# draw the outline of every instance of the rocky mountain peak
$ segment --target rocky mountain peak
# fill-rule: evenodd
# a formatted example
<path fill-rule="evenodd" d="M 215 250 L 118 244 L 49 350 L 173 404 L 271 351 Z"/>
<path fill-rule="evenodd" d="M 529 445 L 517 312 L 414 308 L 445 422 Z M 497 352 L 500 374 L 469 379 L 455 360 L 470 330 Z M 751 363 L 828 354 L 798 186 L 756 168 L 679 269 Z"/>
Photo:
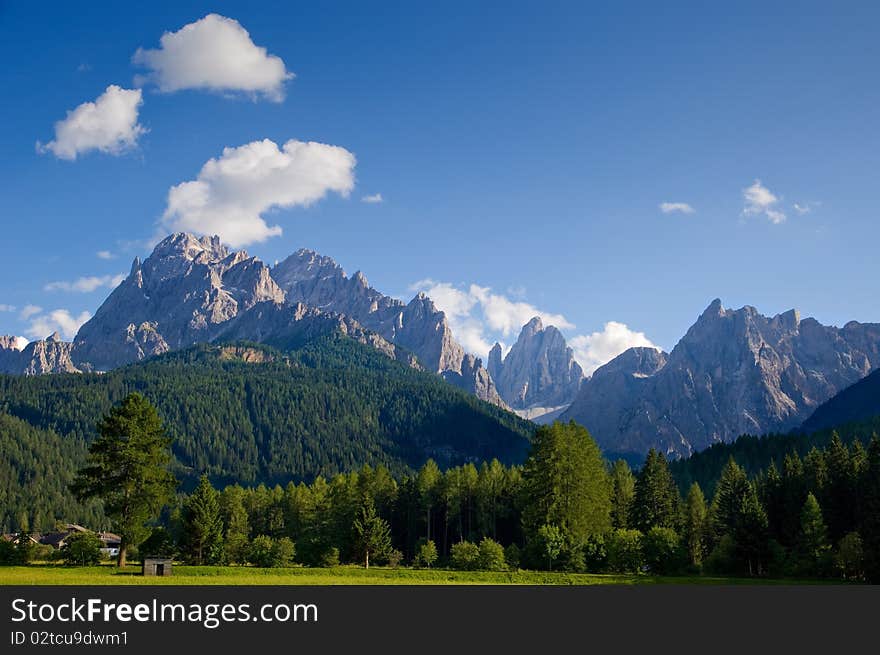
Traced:
<path fill-rule="evenodd" d="M 553 326 L 544 327 L 540 317 L 533 317 L 522 329 L 518 339 L 502 361 L 500 344 L 495 345 L 489 354 L 489 371 L 501 396 L 509 406 L 517 410 L 527 410 L 537 407 L 555 411 L 571 402 L 577 393 L 584 374 L 560 331 Z M 534 413 L 530 411 L 529 416 L 536 417 Z"/>

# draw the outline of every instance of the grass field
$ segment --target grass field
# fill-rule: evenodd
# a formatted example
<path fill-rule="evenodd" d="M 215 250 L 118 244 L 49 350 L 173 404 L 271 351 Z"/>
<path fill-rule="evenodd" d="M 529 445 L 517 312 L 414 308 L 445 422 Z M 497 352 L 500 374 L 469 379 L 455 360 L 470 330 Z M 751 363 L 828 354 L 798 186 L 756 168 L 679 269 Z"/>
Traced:
<path fill-rule="evenodd" d="M 175 566 L 173 577 L 140 577 L 140 567 L 132 566 L 121 572 L 110 564 L 92 567 L 69 567 L 57 565 L 35 565 L 23 567 L 0 567 L 0 585 L 289 585 L 445 585 L 449 584 L 490 585 L 522 584 L 533 585 L 728 584 L 796 584 L 794 580 L 766 580 L 702 577 L 661 577 L 641 575 L 586 574 L 528 571 L 502 572 L 473 572 L 432 569 L 387 568 L 375 567 L 368 570 L 352 566 L 343 566 L 324 569 L 307 568 L 263 569 L 244 567 Z"/>

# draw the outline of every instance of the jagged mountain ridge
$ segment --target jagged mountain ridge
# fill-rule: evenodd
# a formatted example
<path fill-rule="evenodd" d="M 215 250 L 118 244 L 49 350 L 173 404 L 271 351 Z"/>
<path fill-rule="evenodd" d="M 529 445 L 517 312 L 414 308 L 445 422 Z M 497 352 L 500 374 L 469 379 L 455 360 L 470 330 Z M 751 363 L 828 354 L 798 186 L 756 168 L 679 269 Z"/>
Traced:
<path fill-rule="evenodd" d="M 522 329 L 516 342 L 502 360 L 502 346 L 497 342 L 489 353 L 488 370 L 501 396 L 511 408 L 536 418 L 548 413 L 553 414 L 570 404 L 576 395 L 584 375 L 581 367 L 575 360 L 573 350 L 569 347 L 560 331 L 553 326 L 545 327 L 539 317 L 533 317 Z"/>
<path fill-rule="evenodd" d="M 56 332 L 44 339 L 32 341 L 23 346 L 19 337 L 11 336 L 0 336 L 0 373 L 5 373 L 29 375 L 36 375 L 44 373 L 54 373 L 75 372 L 79 371 L 71 360 L 72 344 L 61 340 L 60 334 Z"/>
<path fill-rule="evenodd" d="M 668 355 L 651 349 L 630 349 L 599 369 L 582 386 L 578 396 L 562 417 L 584 423 L 605 449 L 618 452 L 643 454 L 652 446 L 672 455 L 686 455 L 718 442 L 729 442 L 741 435 L 788 431 L 803 422 L 815 407 L 880 366 L 880 324 L 848 323 L 842 328 L 824 326 L 811 318 L 802 319 L 795 310 L 767 318 L 750 306 L 728 311 L 716 298 Z"/>
<path fill-rule="evenodd" d="M 359 271 L 349 277 L 340 265 L 330 258 L 307 249 L 300 249 L 271 269 L 272 277 L 284 292 L 288 302 L 300 302 L 309 306 L 351 317 L 370 330 L 414 353 L 425 367 L 440 374 L 448 381 L 475 394 L 482 399 L 500 405 L 504 404 L 488 371 L 483 367 L 480 359 L 466 353 L 454 337 L 445 315 L 425 293 L 419 293 L 408 303 L 383 294 L 370 286 L 365 276 Z"/>

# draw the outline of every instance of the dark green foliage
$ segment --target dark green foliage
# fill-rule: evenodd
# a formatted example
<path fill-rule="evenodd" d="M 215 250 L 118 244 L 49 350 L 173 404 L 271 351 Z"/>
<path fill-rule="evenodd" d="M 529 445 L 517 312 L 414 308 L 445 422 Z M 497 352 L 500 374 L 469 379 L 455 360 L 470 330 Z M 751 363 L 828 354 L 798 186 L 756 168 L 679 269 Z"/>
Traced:
<path fill-rule="evenodd" d="M 864 551 L 861 537 L 858 532 L 850 532 L 839 542 L 837 550 L 834 556 L 834 564 L 837 574 L 846 580 L 858 581 L 864 579 Z"/>
<path fill-rule="evenodd" d="M 369 568 L 371 555 L 374 559 L 380 560 L 387 557 L 392 548 L 389 524 L 377 514 L 374 501 L 370 495 L 365 495 L 359 514 L 352 524 L 355 535 L 355 547 L 357 552 L 362 555 L 365 568 Z"/>
<path fill-rule="evenodd" d="M 702 491 L 697 483 L 693 483 L 684 502 L 684 513 L 682 525 L 684 544 L 689 564 L 699 568 L 706 553 L 708 543 L 709 519 L 708 509 Z"/>
<path fill-rule="evenodd" d="M 880 583 L 880 440 L 874 435 L 867 450 L 867 459 L 864 471 L 860 483 L 860 492 L 859 496 L 862 504 L 860 532 L 863 544 L 866 576 L 869 582 Z"/>
<path fill-rule="evenodd" d="M 91 532 L 82 532 L 74 534 L 67 538 L 64 545 L 61 549 L 61 555 L 65 563 L 69 565 L 80 566 L 93 566 L 99 564 L 101 559 L 101 550 L 103 543 L 97 535 Z"/>
<path fill-rule="evenodd" d="M 33 559 L 36 549 L 36 544 L 34 544 L 27 532 L 23 531 L 15 535 L 9 540 L 0 538 L 0 565 L 18 566 L 27 564 Z"/>
<path fill-rule="evenodd" d="M 266 568 L 288 567 L 293 564 L 295 553 L 294 543 L 287 537 L 275 539 L 266 535 L 260 535 L 255 538 L 250 546 L 248 559 L 254 566 Z"/>
<path fill-rule="evenodd" d="M 671 575 L 677 573 L 682 569 L 684 560 L 684 553 L 679 536 L 672 528 L 655 526 L 643 535 L 641 542 L 644 561 L 650 572 L 659 575 Z"/>
<path fill-rule="evenodd" d="M 542 526 L 552 524 L 560 530 L 567 544 L 579 549 L 591 535 L 603 534 L 610 528 L 611 487 L 606 465 L 596 443 L 586 429 L 572 422 L 566 424 L 559 422 L 539 427 L 533 440 L 532 448 L 523 470 L 523 526 L 527 541 L 535 541 Z"/>
<path fill-rule="evenodd" d="M 640 531 L 633 529 L 618 529 L 611 532 L 606 543 L 607 551 L 607 564 L 610 571 L 622 573 L 635 573 L 640 571 L 645 563 L 642 548 L 643 535 Z"/>
<path fill-rule="evenodd" d="M 632 520 L 632 508 L 635 496 L 635 478 L 627 462 L 619 458 L 614 464 L 611 470 L 612 499 L 611 504 L 611 522 L 613 528 L 626 528 L 631 527 Z"/>
<path fill-rule="evenodd" d="M 508 568 L 514 570 L 519 569 L 522 557 L 521 550 L 515 543 L 510 543 L 504 550 L 504 556 L 505 562 Z"/>
<path fill-rule="evenodd" d="M 140 545 L 139 550 L 143 557 L 176 557 L 179 553 L 175 539 L 171 532 L 164 527 L 160 526 L 153 529 L 149 537 Z"/>
<path fill-rule="evenodd" d="M 632 525 L 644 533 L 654 527 L 677 528 L 680 499 L 678 490 L 670 473 L 665 457 L 651 448 L 646 458 L 645 462 L 636 479 L 632 512 Z"/>
<path fill-rule="evenodd" d="M 464 570 L 478 570 L 480 563 L 480 551 L 478 546 L 468 541 L 464 541 L 453 544 L 450 553 L 450 566 L 455 569 Z"/>
<path fill-rule="evenodd" d="M 222 564 L 224 559 L 223 534 L 223 524 L 220 510 L 219 493 L 213 488 L 207 476 L 203 474 L 198 485 L 187 501 L 184 514 L 184 557 L 191 563 L 198 565 L 209 564 L 213 565 Z"/>
<path fill-rule="evenodd" d="M 90 445 L 87 465 L 80 470 L 71 486 L 73 493 L 81 500 L 96 498 L 102 500 L 105 513 L 112 520 L 114 528 L 121 536 L 118 560 L 119 567 L 125 566 L 128 547 L 137 545 L 149 535 L 148 521 L 154 520 L 176 486 L 176 481 L 168 469 L 171 441 L 155 408 L 141 394 L 131 393 L 99 420 L 97 427 L 99 437 Z"/>
<path fill-rule="evenodd" d="M 800 572 L 805 575 L 812 576 L 820 575 L 826 571 L 830 558 L 830 547 L 828 542 L 827 531 L 820 506 L 814 495 L 809 492 L 801 513 L 801 528 L 797 548 Z"/>
<path fill-rule="evenodd" d="M 309 480 L 354 469 L 364 464 L 384 464 L 397 474 L 421 466 L 429 454 L 441 460 L 443 467 L 495 457 L 508 464 L 524 460 L 533 426 L 515 415 L 481 401 L 431 373 L 408 368 L 373 349 L 341 336 L 326 336 L 287 354 L 262 346 L 229 346 L 201 345 L 101 374 L 34 376 L 0 376 L 0 413 L 16 416 L 42 431 L 54 430 L 70 446 L 74 465 L 83 459 L 85 447 L 94 437 L 94 421 L 131 391 L 139 391 L 157 407 L 175 441 L 173 448 L 179 472 L 189 477 L 188 486 L 195 486 L 194 470 L 207 473 L 212 480 L 248 484 Z M 32 464 L 28 455 L 12 460 L 10 475 L 30 475 Z M 244 349 L 268 361 L 253 363 L 242 361 Z"/>

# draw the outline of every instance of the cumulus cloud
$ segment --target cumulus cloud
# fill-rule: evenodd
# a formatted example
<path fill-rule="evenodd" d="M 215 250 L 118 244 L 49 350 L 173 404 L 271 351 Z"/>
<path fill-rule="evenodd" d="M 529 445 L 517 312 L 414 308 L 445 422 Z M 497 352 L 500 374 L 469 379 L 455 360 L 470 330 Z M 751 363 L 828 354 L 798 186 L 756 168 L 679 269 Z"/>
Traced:
<path fill-rule="evenodd" d="M 21 311 L 19 315 L 22 320 L 27 320 L 31 317 L 43 311 L 42 307 L 31 304 L 27 304 Z"/>
<path fill-rule="evenodd" d="M 626 324 L 614 321 L 608 321 L 601 332 L 594 332 L 589 335 L 580 335 L 567 340 L 574 353 L 576 359 L 583 369 L 586 375 L 591 375 L 595 370 L 631 347 L 648 347 L 657 348 L 646 336 L 643 332 L 632 331 Z"/>
<path fill-rule="evenodd" d="M 120 154 L 136 146 L 138 138 L 147 131 L 138 122 L 139 109 L 142 104 L 142 93 L 140 89 L 125 89 L 111 84 L 94 102 L 85 102 L 67 113 L 66 118 L 55 123 L 55 139 L 44 145 L 37 141 L 37 151 L 41 153 L 50 152 L 60 159 L 75 160 L 77 156 L 95 150 L 114 155 Z"/>
<path fill-rule="evenodd" d="M 160 48 L 152 50 L 139 48 L 133 56 L 133 63 L 152 70 L 143 79 L 154 84 L 163 92 L 172 92 L 185 89 L 199 89 L 226 92 L 242 92 L 280 103 L 284 98 L 284 83 L 295 76 L 292 72 L 288 72 L 282 59 L 277 56 L 268 54 L 266 48 L 255 45 L 247 31 L 236 20 L 215 14 L 210 14 L 199 20 L 186 25 L 176 32 L 166 32 L 160 39 Z"/>
<path fill-rule="evenodd" d="M 101 250 L 96 252 L 96 256 L 100 259 L 105 260 L 115 259 L 115 255 L 111 252 L 107 250 Z"/>
<path fill-rule="evenodd" d="M 676 213 L 692 214 L 696 212 L 690 204 L 682 202 L 664 202 L 659 205 L 661 212 L 665 214 Z"/>
<path fill-rule="evenodd" d="M 86 310 L 77 315 L 73 315 L 68 309 L 57 309 L 45 314 L 39 314 L 33 317 L 25 334 L 35 339 L 42 339 L 57 331 L 66 340 L 72 339 L 83 324 L 91 318 L 91 314 Z"/>
<path fill-rule="evenodd" d="M 101 287 L 114 288 L 120 284 L 125 278 L 125 274 L 120 274 L 113 276 L 108 275 L 102 276 L 89 276 L 81 277 L 73 281 L 57 281 L 48 283 L 44 287 L 44 291 L 61 291 L 87 293 L 92 292 Z"/>
<path fill-rule="evenodd" d="M 361 202 L 369 204 L 374 204 L 383 203 L 384 199 L 381 193 L 376 193 L 369 195 L 365 195 L 361 197 Z"/>
<path fill-rule="evenodd" d="M 502 294 L 493 293 L 491 288 L 472 284 L 462 289 L 447 282 L 425 279 L 412 284 L 409 290 L 425 292 L 447 316 L 454 335 L 466 351 L 485 358 L 495 340 L 504 341 L 516 338 L 523 325 L 538 315 L 546 325 L 553 325 L 561 329 L 575 327 L 563 315 L 544 311 L 526 302 L 512 300 Z"/>
<path fill-rule="evenodd" d="M 756 179 L 752 185 L 743 190 L 744 205 L 743 212 L 744 215 L 757 215 L 764 214 L 773 224 L 780 224 L 786 220 L 786 214 L 777 208 L 780 199 L 775 195 L 757 179 Z"/>
<path fill-rule="evenodd" d="M 262 215 L 270 210 L 311 205 L 333 191 L 347 198 L 354 186 L 355 156 L 345 148 L 315 142 L 287 141 L 281 149 L 271 140 L 265 139 L 233 148 L 225 148 L 220 158 L 212 158 L 203 166 L 196 179 L 178 184 L 169 190 L 167 204 L 162 220 L 162 226 L 169 230 L 219 235 L 229 246 L 238 247 L 280 235 L 283 229 L 278 225 L 269 226 Z"/>

